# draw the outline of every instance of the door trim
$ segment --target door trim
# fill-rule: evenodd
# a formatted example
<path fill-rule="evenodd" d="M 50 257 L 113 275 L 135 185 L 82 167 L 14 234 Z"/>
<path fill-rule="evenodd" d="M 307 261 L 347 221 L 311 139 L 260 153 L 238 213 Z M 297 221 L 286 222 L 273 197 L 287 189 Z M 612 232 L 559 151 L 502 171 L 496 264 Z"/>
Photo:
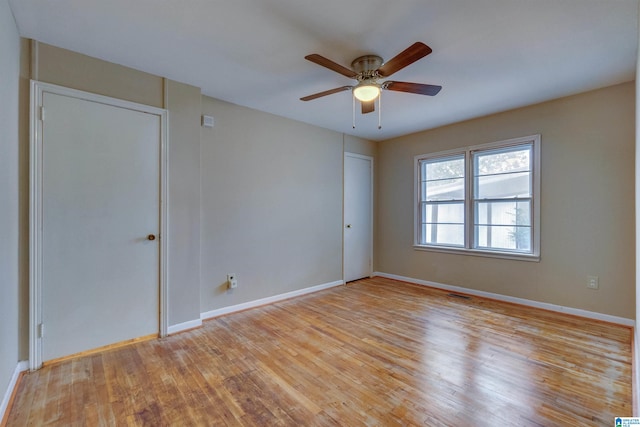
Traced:
<path fill-rule="evenodd" d="M 30 164 L 29 249 L 29 370 L 38 370 L 42 365 L 42 349 L 39 331 L 42 320 L 42 223 L 43 219 L 42 204 L 42 174 L 43 170 L 42 147 L 42 105 L 44 93 L 60 95 L 159 116 L 160 122 L 160 233 L 159 240 L 160 246 L 159 269 L 159 337 L 167 336 L 168 322 L 167 262 L 168 250 L 168 116 L 167 110 L 47 83 L 31 80 L 30 91 Z"/>
<path fill-rule="evenodd" d="M 345 185 L 345 180 L 346 158 L 348 157 L 360 159 L 369 161 L 371 165 L 370 176 L 370 192 L 371 190 L 370 198 L 371 202 L 370 206 L 371 222 L 371 227 L 369 235 L 370 241 L 370 251 L 369 256 L 370 262 L 369 271 L 369 277 L 373 277 L 373 271 L 374 235 L 374 224 L 375 220 L 374 215 L 374 157 L 350 152 L 344 152 L 343 167 L 343 210 L 342 233 L 342 243 L 343 241 L 342 253 L 343 257 L 342 274 L 343 283 L 346 283 L 345 269 L 346 265 L 345 236 L 345 217 L 344 213 L 345 209 L 345 193 L 344 189 Z"/>

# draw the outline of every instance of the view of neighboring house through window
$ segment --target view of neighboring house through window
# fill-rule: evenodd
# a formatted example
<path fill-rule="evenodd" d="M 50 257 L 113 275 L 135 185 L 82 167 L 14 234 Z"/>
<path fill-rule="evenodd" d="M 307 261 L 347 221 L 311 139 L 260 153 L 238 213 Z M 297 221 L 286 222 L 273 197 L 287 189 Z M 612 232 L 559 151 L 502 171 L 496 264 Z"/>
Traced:
<path fill-rule="evenodd" d="M 415 246 L 419 248 L 452 251 L 466 251 L 498 256 L 534 258 L 539 256 L 539 171 L 539 136 L 529 137 L 471 147 L 449 152 L 416 156 L 417 183 L 416 224 L 416 237 Z"/>
<path fill-rule="evenodd" d="M 447 245 L 464 247 L 465 187 L 465 159 L 463 154 L 441 158 L 433 158 L 421 162 L 421 211 L 422 217 L 421 224 L 420 243 L 424 244 Z"/>
<path fill-rule="evenodd" d="M 532 183 L 531 158 L 532 143 L 499 149 L 472 152 L 474 189 L 473 203 L 474 214 L 474 240 L 476 248 L 513 250 L 527 253 L 531 251 L 531 231 Z"/>

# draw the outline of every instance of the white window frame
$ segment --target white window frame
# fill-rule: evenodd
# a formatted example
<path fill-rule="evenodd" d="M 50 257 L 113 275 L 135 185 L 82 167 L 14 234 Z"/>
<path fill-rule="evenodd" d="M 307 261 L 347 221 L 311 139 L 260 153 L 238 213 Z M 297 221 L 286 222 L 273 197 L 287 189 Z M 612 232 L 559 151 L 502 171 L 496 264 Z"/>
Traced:
<path fill-rule="evenodd" d="M 540 151 L 541 139 L 539 134 L 529 136 L 465 147 L 457 149 L 419 155 L 414 157 L 414 249 L 419 250 L 461 254 L 539 262 L 540 258 Z M 531 172 L 532 176 L 532 215 L 531 219 L 532 235 L 532 247 L 530 253 L 526 253 L 504 250 L 474 248 L 474 239 L 473 175 L 474 170 L 472 153 L 480 151 L 512 147 L 526 144 L 532 144 Z M 456 156 L 464 155 L 465 161 L 465 192 L 464 247 L 427 244 L 420 244 L 421 222 L 421 208 L 420 183 L 421 177 L 420 162 L 426 160 Z"/>

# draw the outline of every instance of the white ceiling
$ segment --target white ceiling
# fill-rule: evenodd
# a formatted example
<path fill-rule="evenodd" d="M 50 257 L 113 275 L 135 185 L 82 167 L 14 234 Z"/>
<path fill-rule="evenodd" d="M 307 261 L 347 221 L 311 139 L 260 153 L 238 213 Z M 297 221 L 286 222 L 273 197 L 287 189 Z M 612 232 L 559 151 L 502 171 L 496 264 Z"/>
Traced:
<path fill-rule="evenodd" d="M 9 0 L 21 35 L 26 37 L 200 87 L 204 94 L 230 102 L 372 140 L 385 139 L 635 79 L 639 0 L 394 0 L 317 0 Z M 352 129 L 351 92 L 342 92 L 308 102 L 298 101 L 302 96 L 353 83 L 348 78 L 305 60 L 303 56 L 315 52 L 346 66 L 357 56 L 373 53 L 387 60 L 418 40 L 432 47 L 433 53 L 393 75 L 393 80 L 443 85 L 442 91 L 435 97 L 384 91 L 382 103 L 382 130 L 377 130 L 377 114 L 356 115 L 356 129 Z"/>

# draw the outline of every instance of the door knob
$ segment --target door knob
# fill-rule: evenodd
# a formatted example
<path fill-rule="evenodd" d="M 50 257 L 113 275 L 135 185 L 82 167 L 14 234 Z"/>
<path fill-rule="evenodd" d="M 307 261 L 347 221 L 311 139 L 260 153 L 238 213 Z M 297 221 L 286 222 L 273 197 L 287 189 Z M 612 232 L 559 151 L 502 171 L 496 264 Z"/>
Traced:
<path fill-rule="evenodd" d="M 350 224 L 348 224 L 344 227 L 349 229 L 352 228 L 352 225 Z"/>
<path fill-rule="evenodd" d="M 148 240 L 152 241 L 156 239 L 156 236 L 153 234 L 149 234 L 147 237 Z"/>

